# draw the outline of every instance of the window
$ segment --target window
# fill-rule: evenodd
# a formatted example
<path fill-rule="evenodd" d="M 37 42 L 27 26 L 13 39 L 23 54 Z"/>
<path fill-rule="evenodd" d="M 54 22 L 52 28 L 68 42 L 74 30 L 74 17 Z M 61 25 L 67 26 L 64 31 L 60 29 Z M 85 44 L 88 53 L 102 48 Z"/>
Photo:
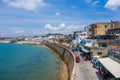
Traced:
<path fill-rule="evenodd" d="M 101 55 L 102 55 L 102 52 L 99 52 L 96 54 Z"/>
<path fill-rule="evenodd" d="M 97 28 L 97 25 L 94 25 L 95 28 Z"/>
<path fill-rule="evenodd" d="M 107 25 L 105 25 L 105 28 L 107 28 Z"/>

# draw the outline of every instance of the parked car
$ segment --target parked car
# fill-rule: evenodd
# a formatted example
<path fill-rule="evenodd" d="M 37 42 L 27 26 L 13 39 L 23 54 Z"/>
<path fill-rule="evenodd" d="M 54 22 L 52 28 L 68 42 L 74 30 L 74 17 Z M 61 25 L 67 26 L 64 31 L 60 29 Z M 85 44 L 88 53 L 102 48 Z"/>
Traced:
<path fill-rule="evenodd" d="M 77 51 L 77 48 L 76 47 L 72 47 L 72 51 Z"/>
<path fill-rule="evenodd" d="M 81 62 L 80 61 L 80 56 L 75 56 L 76 62 L 77 63 Z"/>

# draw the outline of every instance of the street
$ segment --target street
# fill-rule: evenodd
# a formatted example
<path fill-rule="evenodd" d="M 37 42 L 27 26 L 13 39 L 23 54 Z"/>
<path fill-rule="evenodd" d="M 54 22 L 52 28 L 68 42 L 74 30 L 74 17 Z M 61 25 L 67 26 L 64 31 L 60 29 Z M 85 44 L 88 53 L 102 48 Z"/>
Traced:
<path fill-rule="evenodd" d="M 90 61 L 86 61 L 80 56 L 80 61 L 81 62 L 77 63 L 76 68 L 76 75 L 75 80 L 100 80 L 97 75 L 97 70 L 96 69 L 92 67 L 92 65 Z M 81 55 L 78 53 L 80 52 L 74 52 L 74 55 Z"/>

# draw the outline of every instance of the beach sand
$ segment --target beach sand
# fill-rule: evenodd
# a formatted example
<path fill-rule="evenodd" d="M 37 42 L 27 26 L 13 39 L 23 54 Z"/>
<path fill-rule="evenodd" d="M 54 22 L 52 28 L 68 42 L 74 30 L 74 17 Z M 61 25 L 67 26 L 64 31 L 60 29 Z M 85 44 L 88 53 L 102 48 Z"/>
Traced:
<path fill-rule="evenodd" d="M 61 80 L 68 80 L 68 72 L 66 64 L 61 60 L 61 63 L 60 67 L 61 65 L 60 72 Z"/>
<path fill-rule="evenodd" d="M 0 40 L 0 43 L 9 43 L 11 41 Z"/>
<path fill-rule="evenodd" d="M 29 41 L 19 41 L 16 43 L 21 44 L 32 44 L 37 45 L 41 44 L 41 42 L 37 42 Z"/>

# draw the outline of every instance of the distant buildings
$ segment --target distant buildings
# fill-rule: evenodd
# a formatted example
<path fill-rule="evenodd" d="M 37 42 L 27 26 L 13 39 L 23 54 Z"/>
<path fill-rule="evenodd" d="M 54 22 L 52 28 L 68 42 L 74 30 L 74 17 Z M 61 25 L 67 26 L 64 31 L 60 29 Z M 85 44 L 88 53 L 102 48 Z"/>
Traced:
<path fill-rule="evenodd" d="M 62 39 L 62 42 L 65 38 L 65 35 L 61 34 L 48 34 L 42 37 L 43 39 L 43 41 L 52 43 L 56 42 L 60 42 Z"/>

